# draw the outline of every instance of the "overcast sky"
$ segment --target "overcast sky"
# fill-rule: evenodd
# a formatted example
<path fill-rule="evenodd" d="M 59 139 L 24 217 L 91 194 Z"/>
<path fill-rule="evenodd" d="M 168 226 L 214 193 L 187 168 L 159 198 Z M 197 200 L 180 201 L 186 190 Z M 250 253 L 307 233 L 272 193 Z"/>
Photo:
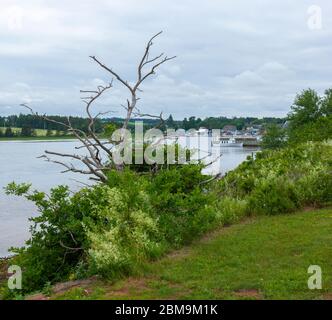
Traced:
<path fill-rule="evenodd" d="M 161 68 L 156 76 L 145 83 L 139 106 L 144 112 L 158 114 L 162 111 L 167 115 L 171 113 L 177 119 L 193 115 L 201 117 L 212 116 L 285 116 L 297 92 L 309 87 L 316 89 L 321 93 L 332 84 L 332 2 L 328 0 L 295 1 L 277 0 L 119 0 L 50 0 L 46 1 L 30 0 L 1 0 L 0 21 L 0 116 L 25 111 L 17 105 L 24 102 L 29 103 L 36 111 L 52 114 L 83 115 L 83 105 L 80 100 L 79 89 L 92 89 L 96 86 L 110 81 L 110 76 L 89 59 L 89 55 L 95 55 L 119 73 L 130 82 L 135 80 L 137 63 L 143 52 L 146 40 L 161 29 L 165 32 L 154 42 L 153 50 L 156 54 L 163 52 L 178 57 Z M 113 88 L 97 106 L 97 110 L 114 110 L 113 116 L 122 116 L 120 104 L 126 100 L 127 93 L 116 83 Z M 319 18 L 319 8 L 321 8 L 321 22 Z M 313 4 L 318 7 L 309 9 Z"/>

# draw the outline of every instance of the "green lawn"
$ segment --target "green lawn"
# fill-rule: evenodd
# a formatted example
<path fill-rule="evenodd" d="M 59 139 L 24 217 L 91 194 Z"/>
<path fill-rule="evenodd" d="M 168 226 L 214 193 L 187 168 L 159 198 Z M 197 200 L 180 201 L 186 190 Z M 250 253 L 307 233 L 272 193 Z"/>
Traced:
<path fill-rule="evenodd" d="M 58 299 L 328 299 L 332 297 L 332 208 L 272 217 L 262 217 L 249 220 L 237 225 L 222 229 L 188 247 L 176 252 L 157 262 L 146 265 L 140 275 L 119 281 L 112 284 L 100 280 L 84 285 L 82 284 L 68 291 L 52 296 Z M 310 265 L 318 265 L 322 267 L 323 290 L 309 290 L 307 286 L 308 275 L 307 270 Z"/>
<path fill-rule="evenodd" d="M 24 140 L 51 140 L 60 139 L 73 138 L 73 136 L 56 136 L 56 131 L 52 129 L 52 136 L 47 136 L 47 130 L 41 129 L 34 129 L 35 135 L 36 136 L 28 137 L 21 137 L 20 134 L 22 129 L 20 128 L 15 127 L 11 127 L 12 131 L 18 136 L 10 137 L 3 137 L 5 136 L 0 137 L 0 141 Z M 1 127 L 0 126 L 0 130 L 3 134 L 5 132 L 5 128 Z"/>
<path fill-rule="evenodd" d="M 36 136 L 46 136 L 47 130 L 43 129 L 34 129 L 34 130 L 36 134 Z M 22 129 L 20 128 L 15 127 L 11 127 L 12 131 L 17 134 L 21 134 L 20 133 Z M 3 128 L 0 128 L 1 131 L 2 129 L 2 132 L 5 132 L 5 128 L 1 127 Z M 54 130 L 52 130 L 52 133 L 54 134 L 57 132 Z"/>

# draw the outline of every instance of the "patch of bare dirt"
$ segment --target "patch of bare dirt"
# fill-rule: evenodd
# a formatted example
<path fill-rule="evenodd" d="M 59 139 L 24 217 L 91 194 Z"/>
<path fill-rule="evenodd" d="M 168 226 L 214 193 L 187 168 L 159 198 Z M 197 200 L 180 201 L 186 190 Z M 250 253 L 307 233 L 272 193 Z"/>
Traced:
<path fill-rule="evenodd" d="M 180 259 L 185 257 L 189 255 L 191 251 L 191 250 L 190 246 L 185 246 L 187 247 L 184 247 L 175 251 L 173 251 L 166 255 L 165 258 L 169 258 L 173 260 L 176 259 Z"/>
<path fill-rule="evenodd" d="M 313 211 L 317 209 L 317 207 L 313 206 L 305 206 L 302 210 L 302 211 L 307 212 Z"/>
<path fill-rule="evenodd" d="M 235 292 L 235 296 L 239 297 L 240 298 L 249 298 L 258 300 L 262 300 L 263 298 L 262 294 L 257 290 L 255 289 L 242 289 Z"/>
<path fill-rule="evenodd" d="M 90 285 L 97 280 L 97 277 L 93 277 L 88 279 L 82 280 L 78 280 L 61 283 L 56 284 L 52 289 L 52 293 L 56 294 L 60 294 L 65 292 L 73 288 L 78 287 L 86 287 Z"/>
<path fill-rule="evenodd" d="M 68 282 L 59 283 L 55 285 L 51 288 L 51 292 L 53 297 L 60 295 L 71 289 L 76 288 L 86 288 L 97 280 L 97 277 L 91 277 L 91 278 L 83 280 L 68 281 Z M 49 297 L 41 293 L 36 293 L 38 294 L 31 295 L 27 297 L 26 296 L 26 300 L 47 300 L 50 298 Z M 89 293 L 89 289 L 86 289 L 87 294 Z"/>
<path fill-rule="evenodd" d="M 332 300 L 332 293 L 327 293 L 325 294 L 324 294 L 322 298 L 324 299 L 322 300 Z"/>
<path fill-rule="evenodd" d="M 141 296 L 143 292 L 146 293 L 153 292 L 153 288 L 148 284 L 152 281 L 157 281 L 158 283 L 163 282 L 163 285 L 168 286 L 166 287 L 177 289 L 181 289 L 179 293 L 173 293 L 168 296 L 161 298 L 164 300 L 175 300 L 181 298 L 182 296 L 190 294 L 191 290 L 182 287 L 175 283 L 167 282 L 169 281 L 164 281 L 158 278 L 151 277 L 141 278 L 135 278 L 131 277 L 127 279 L 117 288 L 115 286 L 111 286 L 107 288 L 107 293 L 106 295 L 108 299 L 112 299 L 116 298 Z M 161 297 L 156 297 L 154 298 L 158 299 Z"/>
<path fill-rule="evenodd" d="M 97 283 L 98 279 L 97 277 L 93 277 L 85 280 L 78 280 L 65 282 L 54 285 L 51 289 L 51 297 L 46 296 L 45 294 L 41 293 L 34 294 L 27 297 L 26 296 L 26 300 L 47 300 L 57 298 L 55 297 L 60 296 L 70 290 L 76 288 L 81 288 L 87 296 L 92 292 L 91 286 Z M 118 289 L 110 286 L 111 290 L 107 292 L 107 298 L 126 296 L 130 295 L 131 292 L 138 292 L 150 289 L 147 284 L 148 278 L 131 278 L 126 279 L 124 284 L 119 287 Z"/>
<path fill-rule="evenodd" d="M 37 293 L 39 294 L 36 294 L 26 297 L 25 300 L 49 300 L 49 297 L 48 297 L 41 293 Z"/>

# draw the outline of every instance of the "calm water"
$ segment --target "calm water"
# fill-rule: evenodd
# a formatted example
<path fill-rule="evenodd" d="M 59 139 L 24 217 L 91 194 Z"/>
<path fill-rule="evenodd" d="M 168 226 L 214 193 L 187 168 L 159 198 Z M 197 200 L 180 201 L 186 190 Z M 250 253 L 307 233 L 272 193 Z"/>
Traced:
<path fill-rule="evenodd" d="M 8 255 L 7 249 L 12 246 L 21 246 L 29 236 L 29 225 L 28 218 L 37 215 L 38 213 L 33 204 L 20 197 L 6 196 L 2 188 L 12 181 L 19 183 L 24 182 L 32 183 L 34 188 L 47 192 L 51 187 L 62 184 L 69 185 L 72 191 L 77 190 L 83 185 L 75 180 L 87 182 L 86 177 L 71 173 L 60 174 L 62 168 L 54 164 L 46 162 L 37 158 L 46 149 L 63 152 L 71 152 L 77 144 L 72 141 L 38 142 L 40 141 L 28 142 L 15 142 L 0 142 L 0 257 Z M 234 168 L 243 161 L 257 149 L 243 148 L 222 148 L 216 147 L 210 150 L 217 157 L 221 151 L 222 157 L 212 165 L 208 172 L 226 172 Z M 199 147 L 204 150 L 210 149 L 203 144 Z M 192 146 L 197 148 L 197 144 L 193 143 Z"/>

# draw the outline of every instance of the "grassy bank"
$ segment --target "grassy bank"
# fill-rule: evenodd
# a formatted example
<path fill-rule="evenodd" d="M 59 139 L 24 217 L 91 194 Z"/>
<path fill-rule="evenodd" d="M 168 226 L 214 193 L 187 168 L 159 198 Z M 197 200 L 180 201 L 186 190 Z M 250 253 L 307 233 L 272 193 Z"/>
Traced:
<path fill-rule="evenodd" d="M 161 258 L 166 254 L 191 243 L 205 234 L 249 218 L 266 219 L 283 214 L 297 212 L 308 207 L 327 207 L 327 203 L 332 203 L 331 166 L 331 145 L 324 143 L 307 143 L 293 148 L 258 153 L 255 159 L 250 157 L 235 170 L 228 173 L 224 178 L 207 185 L 205 176 L 201 174 L 202 165 L 186 165 L 173 167 L 168 170 L 160 170 L 156 174 L 142 175 L 128 168 L 123 171 L 109 171 L 107 182 L 83 189 L 73 195 L 67 187 L 59 186 L 53 189 L 48 196 L 41 192 L 31 190 L 30 185 L 12 183 L 5 188 L 8 194 L 23 196 L 37 205 L 40 213 L 39 217 L 31 220 L 36 222 L 31 230 L 32 236 L 25 248 L 15 248 L 12 252 L 16 254 L 13 263 L 22 267 L 24 271 L 23 284 L 23 293 L 28 295 L 57 283 L 96 276 L 114 280 L 136 274 L 145 265 Z M 289 235 L 297 235 L 290 226 L 283 231 Z M 252 250 L 243 251 L 239 257 L 251 255 Z M 7 297 L 13 298 L 16 292 L 8 292 Z M 269 251 L 276 246 L 272 240 Z M 224 295 L 228 290 L 221 286 Z M 252 289 L 254 294 L 261 291 Z M 239 238 L 236 234 L 234 241 Z"/>
<path fill-rule="evenodd" d="M 98 280 L 94 280 L 65 284 L 55 287 L 60 292 L 50 296 L 54 299 L 332 299 L 332 251 L 330 245 L 332 241 L 332 208 L 310 211 L 302 211 L 294 214 L 250 219 L 236 225 L 222 229 L 166 257 L 159 261 L 145 266 L 139 275 L 113 283 Z M 308 275 L 307 270 L 310 265 L 320 265 L 323 273 L 323 290 L 309 290 L 307 286 Z M 42 295 L 35 295 L 35 299 L 46 298 Z M 65 290 L 67 286 L 74 286 L 69 290 Z"/>

